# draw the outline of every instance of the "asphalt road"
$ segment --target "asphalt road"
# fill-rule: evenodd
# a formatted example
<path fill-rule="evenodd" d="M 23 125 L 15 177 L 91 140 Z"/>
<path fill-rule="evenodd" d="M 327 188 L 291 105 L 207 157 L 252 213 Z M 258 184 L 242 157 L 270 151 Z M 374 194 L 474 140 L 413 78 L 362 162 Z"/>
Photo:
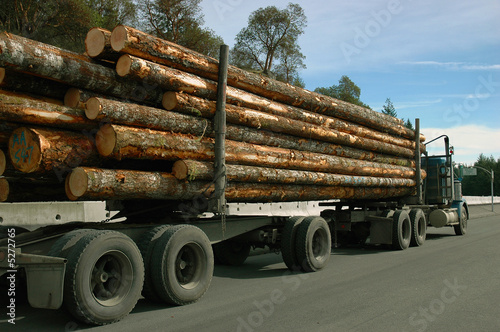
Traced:
<path fill-rule="evenodd" d="M 26 304 L 18 304 L 16 326 L 7 324 L 3 312 L 0 321 L 0 331 L 71 331 L 84 329 L 98 331 L 284 331 L 500 331 L 500 215 L 488 212 L 489 207 L 472 207 L 471 215 L 482 218 L 470 220 L 467 234 L 463 237 L 455 236 L 452 228 L 438 229 L 430 228 L 424 246 L 397 252 L 381 248 L 347 248 L 334 251 L 328 266 L 320 272 L 305 274 L 292 274 L 286 268 L 279 255 L 272 253 L 250 257 L 242 268 L 216 266 L 210 289 L 198 303 L 182 307 L 169 307 L 155 306 L 142 299 L 131 314 L 120 322 L 104 327 L 89 327 L 75 322 L 62 310 L 57 311 L 32 309 Z"/>

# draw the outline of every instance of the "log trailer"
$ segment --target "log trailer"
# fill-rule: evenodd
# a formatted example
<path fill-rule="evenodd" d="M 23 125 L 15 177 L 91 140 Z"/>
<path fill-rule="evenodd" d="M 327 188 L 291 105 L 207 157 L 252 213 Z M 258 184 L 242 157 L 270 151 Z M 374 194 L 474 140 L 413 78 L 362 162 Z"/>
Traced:
<path fill-rule="evenodd" d="M 67 220 L 77 209 L 68 211 L 67 204 L 81 204 L 77 202 L 47 202 L 36 212 L 47 217 L 46 226 L 29 231 L 24 230 L 22 223 L 11 223 L 8 215 L 1 215 L 7 205 L 16 207 L 18 219 L 29 208 L 23 203 L 5 203 L 0 206 L 0 275 L 9 282 L 11 276 L 26 281 L 29 304 L 37 308 L 58 309 L 63 304 L 76 319 L 89 324 L 102 325 L 116 322 L 124 317 L 133 309 L 141 295 L 150 300 L 177 305 L 191 304 L 201 298 L 210 285 L 215 262 L 231 265 L 241 265 L 248 256 L 252 247 L 266 247 L 281 252 L 285 265 L 292 271 L 313 272 L 323 269 L 330 259 L 332 248 L 349 243 L 384 245 L 396 250 L 424 244 L 427 227 L 452 227 L 458 236 L 466 233 L 469 208 L 461 195 L 461 184 L 454 179 L 452 158 L 448 137 L 444 135 L 445 155 L 431 156 L 420 152 L 420 126 L 417 118 L 415 140 L 416 192 L 396 198 L 379 198 L 376 194 L 370 199 L 354 199 L 260 203 L 244 202 L 227 203 L 225 196 L 227 181 L 225 134 L 225 94 L 227 63 L 221 56 L 215 132 L 215 167 L 212 196 L 200 195 L 194 199 L 169 201 L 159 200 L 107 200 L 107 209 L 118 213 L 98 223 L 71 222 L 59 225 L 49 225 L 55 220 Z"/>

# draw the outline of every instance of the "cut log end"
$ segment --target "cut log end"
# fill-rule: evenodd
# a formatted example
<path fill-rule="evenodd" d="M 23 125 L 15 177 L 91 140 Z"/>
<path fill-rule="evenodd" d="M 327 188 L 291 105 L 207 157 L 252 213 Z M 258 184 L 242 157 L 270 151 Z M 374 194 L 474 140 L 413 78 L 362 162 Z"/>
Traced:
<path fill-rule="evenodd" d="M 99 99 L 95 97 L 92 97 L 87 101 L 86 106 L 85 113 L 87 118 L 91 120 L 93 120 L 97 118 L 97 117 L 100 113 L 102 109 L 102 107 L 101 103 Z"/>
<path fill-rule="evenodd" d="M 6 72 L 5 68 L 0 68 L 0 83 L 1 85 L 5 77 L 5 72 Z"/>
<path fill-rule="evenodd" d="M 106 38 L 103 31 L 99 28 L 92 28 L 87 34 L 85 41 L 85 46 L 87 54 L 91 57 L 96 57 L 100 55 L 104 50 L 106 43 Z"/>
<path fill-rule="evenodd" d="M 128 35 L 127 30 L 124 26 L 120 25 L 119 25 L 112 31 L 111 38 L 111 46 L 113 50 L 119 52 L 123 50 L 125 46 L 125 44 L 128 39 Z"/>
<path fill-rule="evenodd" d="M 8 181 L 6 179 L 2 178 L 0 178 L 0 202 L 4 202 L 7 201 L 9 194 L 10 190 Z"/>
<path fill-rule="evenodd" d="M 182 160 L 179 160 L 175 162 L 172 168 L 172 175 L 174 175 L 177 179 L 181 180 L 185 180 L 188 176 L 188 167 L 186 163 Z"/>
<path fill-rule="evenodd" d="M 9 157 L 14 167 L 18 170 L 24 173 L 29 173 L 33 172 L 38 168 L 42 161 L 41 144 L 39 137 L 32 129 L 22 127 L 13 131 L 9 139 Z"/>
<path fill-rule="evenodd" d="M 69 199 L 75 200 L 85 194 L 87 190 L 88 182 L 88 177 L 86 172 L 81 168 L 75 168 L 68 177 L 68 179 L 65 185 L 66 193 Z"/>
<path fill-rule="evenodd" d="M 0 152 L 0 176 L 5 172 L 6 166 L 6 158 L 5 154 L 1 149 Z"/>
<path fill-rule="evenodd" d="M 75 88 L 69 88 L 64 97 L 64 105 L 68 107 L 75 108 L 79 105 L 81 96 L 81 92 L 79 89 Z"/>
<path fill-rule="evenodd" d="M 119 76 L 124 77 L 129 74 L 131 69 L 132 61 L 129 55 L 122 55 L 118 60 L 116 66 L 116 71 Z"/>
<path fill-rule="evenodd" d="M 170 111 L 174 109 L 177 105 L 178 104 L 177 93 L 173 91 L 169 91 L 165 93 L 164 94 L 162 98 L 162 104 L 165 109 Z"/>
<path fill-rule="evenodd" d="M 114 130 L 112 126 L 107 124 L 102 126 L 96 135 L 96 145 L 99 152 L 102 156 L 109 156 L 113 151 L 116 144 L 116 135 Z"/>
<path fill-rule="evenodd" d="M 69 200 L 74 201 L 78 200 L 79 197 L 73 195 L 70 190 L 69 183 L 71 175 L 71 174 L 67 176 L 66 175 L 65 184 L 65 190 L 66 196 L 67 196 Z"/>

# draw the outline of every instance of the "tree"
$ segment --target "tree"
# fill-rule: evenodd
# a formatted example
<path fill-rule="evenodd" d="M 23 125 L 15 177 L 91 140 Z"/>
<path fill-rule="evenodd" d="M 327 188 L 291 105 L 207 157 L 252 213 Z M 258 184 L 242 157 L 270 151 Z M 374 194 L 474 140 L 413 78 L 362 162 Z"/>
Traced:
<path fill-rule="evenodd" d="M 491 196 L 491 175 L 487 173 L 482 170 L 478 169 L 477 171 L 477 175 L 473 176 L 465 176 L 462 181 L 463 194 L 467 196 Z M 500 174 L 500 159 L 495 161 L 494 156 L 486 157 L 482 152 L 478 157 L 477 161 L 474 164 L 474 166 L 479 166 L 489 171 L 493 170 L 495 173 L 495 175 Z M 500 177 L 495 176 L 494 181 L 494 192 L 498 194 L 500 191 Z"/>
<path fill-rule="evenodd" d="M 150 33 L 164 39 L 186 47 L 207 55 L 216 57 L 219 53 L 220 45 L 224 43 L 221 37 L 216 35 L 213 31 L 202 27 L 203 23 L 203 15 L 200 6 L 201 0 L 149 0 L 145 2 L 146 25 Z"/>
<path fill-rule="evenodd" d="M 340 79 L 338 85 L 333 85 L 330 87 L 320 87 L 315 89 L 314 91 L 340 100 L 364 107 L 370 108 L 369 106 L 363 103 L 360 99 L 361 90 L 348 76 L 344 75 Z"/>
<path fill-rule="evenodd" d="M 251 14 L 248 21 L 248 26 L 242 29 L 236 36 L 236 43 L 231 52 L 231 61 L 234 65 L 248 70 L 260 72 L 268 75 L 272 73 L 279 79 L 288 83 L 298 82 L 298 69 L 305 68 L 304 61 L 305 57 L 300 51 L 300 47 L 298 41 L 299 36 L 303 34 L 307 21 L 304 11 L 299 5 L 290 3 L 285 9 L 279 9 L 275 6 L 269 6 L 265 8 L 260 8 Z M 274 66 L 277 61 L 278 65 Z"/>
<path fill-rule="evenodd" d="M 397 112 L 390 98 L 387 98 L 385 103 L 382 108 L 382 113 L 395 117 L 397 117 Z"/>
<path fill-rule="evenodd" d="M 137 7 L 133 1 L 134 0 L 86 0 L 87 4 L 92 11 L 92 26 L 96 26 L 111 30 L 120 24 L 124 24 L 134 26 L 137 22 L 137 16 L 136 18 Z"/>

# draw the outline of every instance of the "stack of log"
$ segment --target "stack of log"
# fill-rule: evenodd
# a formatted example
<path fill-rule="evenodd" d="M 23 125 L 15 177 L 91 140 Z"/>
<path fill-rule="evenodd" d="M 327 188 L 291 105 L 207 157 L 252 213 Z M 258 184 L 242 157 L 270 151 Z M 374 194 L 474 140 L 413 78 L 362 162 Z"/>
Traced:
<path fill-rule="evenodd" d="M 0 34 L 0 195 L 0 201 L 81 200 L 190 200 L 200 195 L 211 196 L 214 177 L 214 120 L 216 106 L 218 61 L 185 48 L 126 26 L 118 26 L 112 32 L 99 28 L 91 29 L 86 38 L 86 54 L 81 55 L 4 32 Z M 415 132 L 405 127 L 401 120 L 233 67 L 229 65 L 227 94 L 226 159 L 227 178 L 226 197 L 227 201 L 258 202 L 336 199 L 371 199 L 394 198 L 412 195 L 416 188 L 415 149 Z"/>

